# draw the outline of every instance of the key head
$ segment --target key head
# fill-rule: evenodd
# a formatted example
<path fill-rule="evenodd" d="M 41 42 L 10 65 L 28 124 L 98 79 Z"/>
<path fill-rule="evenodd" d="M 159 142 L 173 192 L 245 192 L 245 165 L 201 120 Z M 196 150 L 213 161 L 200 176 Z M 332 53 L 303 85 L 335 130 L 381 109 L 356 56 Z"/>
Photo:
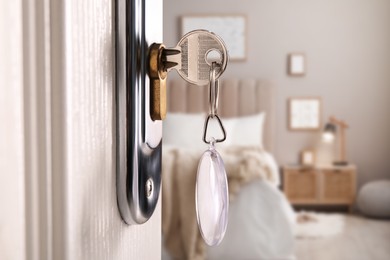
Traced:
<path fill-rule="evenodd" d="M 190 83 L 198 85 L 207 85 L 210 81 L 210 70 L 212 62 L 215 61 L 218 63 L 218 67 L 216 75 L 216 80 L 220 77 L 226 68 L 228 60 L 228 55 L 227 50 L 223 41 L 220 37 L 213 33 L 205 30 L 196 30 L 190 32 L 183 36 L 176 47 L 181 51 L 179 66 L 175 67 L 181 77 Z"/>

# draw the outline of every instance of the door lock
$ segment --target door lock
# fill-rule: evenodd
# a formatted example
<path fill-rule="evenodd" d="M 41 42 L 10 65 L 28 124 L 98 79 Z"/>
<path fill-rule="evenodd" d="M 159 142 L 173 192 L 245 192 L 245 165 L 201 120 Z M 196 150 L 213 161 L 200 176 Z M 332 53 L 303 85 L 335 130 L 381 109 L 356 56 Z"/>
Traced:
<path fill-rule="evenodd" d="M 149 53 L 149 75 L 151 82 L 150 90 L 151 92 L 151 96 L 150 100 L 151 104 L 150 111 L 150 115 L 153 120 L 161 120 L 165 119 L 167 111 L 166 98 L 166 81 L 168 72 L 163 58 L 166 54 L 164 54 L 165 46 L 162 44 L 153 43 L 150 48 Z"/>
<path fill-rule="evenodd" d="M 185 35 L 174 48 L 166 48 L 163 44 L 153 43 L 162 41 L 162 0 L 136 1 L 117 0 L 116 9 L 116 101 L 116 154 L 117 162 L 116 167 L 117 201 L 120 214 L 126 224 L 141 224 L 147 221 L 152 215 L 158 202 L 161 183 L 162 135 L 162 121 L 166 116 L 167 111 L 166 84 L 168 73 L 174 68 L 184 80 L 197 85 L 205 85 L 209 83 L 209 73 L 212 61 L 216 61 L 219 65 L 215 75 L 217 79 L 226 68 L 228 57 L 227 52 L 222 40 L 214 34 L 203 30 L 194 31 Z"/>

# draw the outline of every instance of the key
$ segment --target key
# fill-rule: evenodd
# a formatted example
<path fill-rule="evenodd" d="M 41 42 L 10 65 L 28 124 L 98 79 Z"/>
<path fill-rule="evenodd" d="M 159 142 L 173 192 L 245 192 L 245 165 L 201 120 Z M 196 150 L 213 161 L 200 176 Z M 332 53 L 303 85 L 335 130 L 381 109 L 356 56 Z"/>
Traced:
<path fill-rule="evenodd" d="M 219 78 L 225 70 L 228 62 L 228 54 L 224 43 L 220 37 L 211 32 L 204 30 L 195 30 L 184 35 L 175 48 L 166 48 L 163 44 L 153 43 L 149 49 L 149 68 L 148 72 L 151 84 L 150 97 L 150 113 L 152 120 L 163 120 L 166 115 L 166 80 L 168 72 L 174 68 L 183 79 L 190 83 L 201 86 L 206 85 L 210 83 L 210 72 L 213 61 L 217 64 L 215 68 L 215 81 Z"/>
<path fill-rule="evenodd" d="M 176 47 L 172 48 L 165 48 L 162 53 L 162 60 L 165 70 L 169 72 L 170 70 L 175 69 L 183 79 L 190 83 L 201 86 L 209 84 L 210 80 L 210 71 L 212 62 L 215 61 L 218 65 L 216 75 L 217 80 L 225 70 L 228 60 L 228 55 L 227 50 L 223 41 L 220 37 L 211 32 L 204 30 L 196 30 L 188 33 L 182 37 Z"/>

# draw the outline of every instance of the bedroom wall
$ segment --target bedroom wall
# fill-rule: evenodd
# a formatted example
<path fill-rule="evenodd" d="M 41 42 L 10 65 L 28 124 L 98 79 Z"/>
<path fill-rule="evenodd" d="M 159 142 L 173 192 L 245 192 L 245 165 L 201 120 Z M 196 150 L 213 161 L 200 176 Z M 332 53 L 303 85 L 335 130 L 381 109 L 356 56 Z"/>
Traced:
<path fill-rule="evenodd" d="M 287 98 L 295 96 L 321 96 L 323 101 L 323 121 L 333 114 L 351 124 L 347 134 L 347 150 L 349 160 L 357 165 L 359 173 L 358 180 L 360 185 L 366 181 L 385 177 L 390 178 L 390 100 L 390 1 L 384 0 L 369 1 L 365 0 L 321 0 L 317 1 L 305 0 L 286 1 L 278 0 L 249 0 L 245 1 L 229 0 L 179 0 L 164 0 L 164 43 L 169 46 L 174 46 L 179 38 L 179 17 L 188 14 L 243 14 L 247 16 L 247 60 L 242 62 L 229 62 L 224 78 L 265 78 L 274 80 L 277 86 L 276 148 L 275 155 L 280 164 L 297 162 L 299 150 L 317 145 L 318 141 L 318 133 L 302 132 L 290 132 L 287 128 Z M 287 76 L 286 71 L 287 53 L 296 51 L 306 52 L 308 69 L 305 77 L 296 78 Z M 325 151 L 330 149 L 320 145 L 320 151 Z"/>

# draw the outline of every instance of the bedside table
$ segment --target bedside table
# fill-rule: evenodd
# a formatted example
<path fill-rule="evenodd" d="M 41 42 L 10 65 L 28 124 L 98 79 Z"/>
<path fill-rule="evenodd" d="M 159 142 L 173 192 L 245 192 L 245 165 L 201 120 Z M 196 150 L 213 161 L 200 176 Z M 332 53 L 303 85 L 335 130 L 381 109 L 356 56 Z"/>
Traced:
<path fill-rule="evenodd" d="M 283 168 L 283 191 L 290 202 L 294 205 L 311 205 L 315 206 L 322 205 L 344 205 L 349 206 L 350 211 L 355 201 L 356 185 L 356 166 L 352 165 L 344 166 L 318 166 L 311 168 L 300 166 L 285 165 Z"/>

